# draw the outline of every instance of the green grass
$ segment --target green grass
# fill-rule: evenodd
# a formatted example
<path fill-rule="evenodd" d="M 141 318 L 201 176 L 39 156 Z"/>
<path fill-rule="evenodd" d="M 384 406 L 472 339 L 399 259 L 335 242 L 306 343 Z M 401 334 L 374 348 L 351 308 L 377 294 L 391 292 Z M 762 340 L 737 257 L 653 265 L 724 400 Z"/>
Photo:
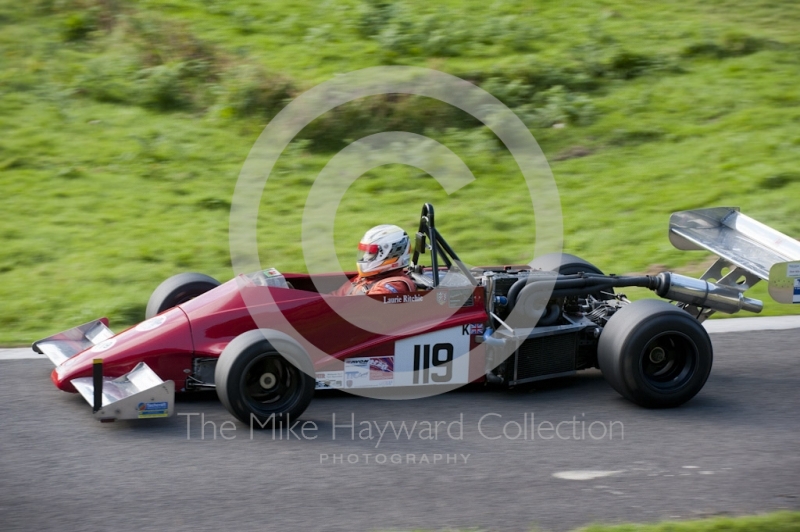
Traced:
<path fill-rule="evenodd" d="M 580 532 L 792 532 L 800 530 L 800 513 L 794 512 L 779 512 L 765 515 L 733 518 L 715 518 L 691 521 L 677 522 L 666 522 L 654 524 L 628 524 L 611 526 L 595 525 L 580 529 Z"/>
<path fill-rule="evenodd" d="M 733 517 L 721 517 L 684 521 L 668 521 L 650 524 L 593 525 L 576 529 L 575 532 L 795 532 L 800 531 L 800 512 L 781 511 L 755 516 Z M 533 531 L 539 531 L 536 527 Z"/>
<path fill-rule="evenodd" d="M 566 250 L 584 256 L 608 272 L 625 273 L 670 269 L 698 275 L 709 254 L 673 250 L 666 237 L 668 215 L 676 210 L 728 204 L 787 234 L 800 237 L 800 127 L 798 11 L 794 3 L 734 0 L 703 5 L 687 1 L 668 3 L 581 0 L 531 8 L 527 2 L 409 2 L 379 9 L 378 2 L 286 1 L 228 3 L 211 0 L 145 1 L 122 3 L 87 0 L 41 0 L 25 4 L 0 1 L 0 328 L 0 344 L 24 343 L 105 314 L 116 331 L 141 319 L 149 293 L 165 276 L 196 269 L 225 280 L 232 275 L 228 245 L 228 208 L 241 165 L 262 128 L 287 99 L 339 73 L 376 65 L 401 64 L 431 67 L 473 80 L 507 102 L 527 122 L 548 158 L 561 195 Z M 259 244 L 262 263 L 287 271 L 304 270 L 299 223 L 310 183 L 344 141 L 389 128 L 427 133 L 463 157 L 478 180 L 449 197 L 432 178 L 411 167 L 392 165 L 370 171 L 349 188 L 336 218 L 335 232 L 340 264 L 349 269 L 355 240 L 372 224 L 389 222 L 413 230 L 423 201 L 436 205 L 438 226 L 465 261 L 474 264 L 530 261 L 534 239 L 530 200 L 519 193 L 523 180 L 512 158 L 487 132 L 441 104 L 411 99 L 372 98 L 332 113 L 313 123 L 283 155 L 266 188 L 259 217 Z M 762 283 L 751 292 L 766 303 L 764 314 L 800 313 L 769 300 Z"/>

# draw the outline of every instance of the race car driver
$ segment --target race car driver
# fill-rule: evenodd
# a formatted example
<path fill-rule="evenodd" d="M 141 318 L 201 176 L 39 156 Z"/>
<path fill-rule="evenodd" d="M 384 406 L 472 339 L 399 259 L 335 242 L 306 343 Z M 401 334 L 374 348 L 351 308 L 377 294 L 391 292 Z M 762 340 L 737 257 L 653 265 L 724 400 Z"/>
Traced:
<path fill-rule="evenodd" d="M 416 286 L 413 280 L 403 272 L 409 263 L 410 245 L 410 238 L 402 228 L 394 225 L 380 225 L 368 230 L 359 243 L 357 265 L 358 275 L 352 278 L 333 294 L 336 295 L 352 295 L 401 294 L 416 291 Z"/>

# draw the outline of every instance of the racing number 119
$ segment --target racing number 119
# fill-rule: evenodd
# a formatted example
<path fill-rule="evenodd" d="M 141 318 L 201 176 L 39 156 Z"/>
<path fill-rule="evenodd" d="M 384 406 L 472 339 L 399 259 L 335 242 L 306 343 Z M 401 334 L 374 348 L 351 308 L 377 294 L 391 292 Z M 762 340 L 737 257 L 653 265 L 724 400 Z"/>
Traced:
<path fill-rule="evenodd" d="M 427 384 L 430 380 L 437 383 L 442 383 L 449 382 L 452 377 L 452 367 L 454 351 L 453 345 L 449 343 L 438 343 L 432 346 L 428 345 L 414 345 L 414 363 L 413 384 L 420 384 L 420 371 L 422 374 L 422 384 Z M 444 368 L 444 375 L 436 371 L 431 372 L 431 367 L 435 368 Z"/>

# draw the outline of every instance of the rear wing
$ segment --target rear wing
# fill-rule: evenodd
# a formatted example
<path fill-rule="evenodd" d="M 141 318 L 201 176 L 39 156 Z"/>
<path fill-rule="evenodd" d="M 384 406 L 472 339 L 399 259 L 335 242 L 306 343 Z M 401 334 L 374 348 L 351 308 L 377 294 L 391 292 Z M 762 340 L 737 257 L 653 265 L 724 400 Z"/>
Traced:
<path fill-rule="evenodd" d="M 728 264 L 747 271 L 763 280 L 768 280 L 770 270 L 775 263 L 790 261 L 800 261 L 800 242 L 761 223 L 743 214 L 734 206 L 676 212 L 671 216 L 669 236 L 671 243 L 679 250 L 695 250 L 706 249 L 717 255 Z"/>
<path fill-rule="evenodd" d="M 770 294 L 777 301 L 783 303 L 795 302 L 774 290 L 773 285 L 781 287 L 785 292 L 786 279 L 777 279 L 775 272 L 796 272 L 800 278 L 800 266 L 794 267 L 790 264 L 800 262 L 800 242 L 741 213 L 737 207 L 721 207 L 677 212 L 670 217 L 669 230 L 669 241 L 679 250 L 709 250 L 720 258 L 702 275 L 701 279 L 712 280 L 718 285 L 734 287 L 744 292 L 760 280 L 770 281 Z"/>

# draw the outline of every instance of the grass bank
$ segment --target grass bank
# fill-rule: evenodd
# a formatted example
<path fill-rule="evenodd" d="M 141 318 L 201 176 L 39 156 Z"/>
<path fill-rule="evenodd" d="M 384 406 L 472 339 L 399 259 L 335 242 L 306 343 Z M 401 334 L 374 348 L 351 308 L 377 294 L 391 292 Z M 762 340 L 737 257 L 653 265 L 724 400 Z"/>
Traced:
<path fill-rule="evenodd" d="M 601 525 L 594 525 L 579 529 L 582 532 L 794 532 L 800 530 L 800 513 L 794 512 L 778 512 L 764 515 L 733 518 L 729 517 L 677 522 L 667 522 L 652 524 L 629 524 L 609 526 Z"/>
<path fill-rule="evenodd" d="M 590 259 L 607 272 L 622 273 L 670 269 L 699 274 L 709 254 L 673 250 L 666 237 L 668 215 L 675 210 L 730 204 L 789 235 L 800 236 L 800 170 L 800 96 L 795 87 L 800 64 L 799 14 L 792 2 L 649 3 L 611 0 L 532 8 L 525 2 L 420 2 L 347 1 L 320 3 L 302 0 L 232 5 L 212 0 L 137 1 L 43 0 L 26 3 L 0 2 L 0 262 L 0 343 L 20 344 L 105 314 L 116 331 L 141 319 L 149 293 L 164 277 L 192 269 L 226 279 L 232 275 L 228 245 L 228 208 L 241 164 L 265 124 L 290 98 L 338 73 L 370 66 L 402 64 L 432 67 L 471 80 L 501 98 L 527 123 L 548 158 L 562 198 L 566 250 Z M 389 165 L 366 173 L 346 192 L 335 222 L 336 246 L 341 265 L 350 267 L 355 240 L 370 226 L 389 221 L 413 230 L 423 201 L 435 204 L 442 232 L 469 264 L 514 263 L 531 258 L 533 216 L 516 163 L 483 127 L 437 102 L 383 97 L 357 102 L 317 119 L 284 153 L 266 188 L 259 217 L 259 246 L 262 263 L 287 271 L 305 270 L 300 244 L 300 221 L 309 186 L 333 154 L 347 142 L 380 130 L 405 130 L 429 135 L 450 147 L 469 165 L 477 181 L 448 197 L 431 177 L 410 166 Z M 800 312 L 768 301 L 764 314 Z M 753 297 L 768 297 L 760 285 Z"/>

